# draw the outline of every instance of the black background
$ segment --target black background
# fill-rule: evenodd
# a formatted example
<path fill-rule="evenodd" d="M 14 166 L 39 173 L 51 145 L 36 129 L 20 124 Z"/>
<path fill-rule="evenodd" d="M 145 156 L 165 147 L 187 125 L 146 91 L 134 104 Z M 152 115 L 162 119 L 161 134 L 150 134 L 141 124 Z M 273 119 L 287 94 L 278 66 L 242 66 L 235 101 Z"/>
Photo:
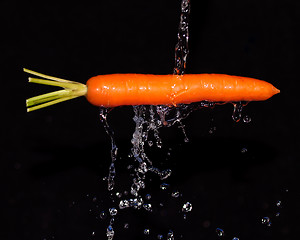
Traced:
<path fill-rule="evenodd" d="M 99 220 L 99 212 L 118 204 L 111 202 L 103 177 L 107 175 L 110 158 L 109 154 L 110 142 L 98 119 L 98 109 L 81 98 L 39 111 L 26 114 L 25 99 L 54 89 L 49 87 L 27 84 L 27 75 L 22 72 L 23 67 L 47 74 L 84 83 L 88 78 L 100 74 L 136 72 L 141 73 L 166 74 L 172 73 L 174 62 L 174 54 L 180 10 L 180 1 L 169 0 L 157 1 L 75 1 L 67 3 L 48 1 L 35 2 L 2 0 L 0 4 L 1 36 L 1 69 L 0 73 L 1 89 L 1 200 L 2 239 L 106 239 L 105 234 L 109 219 Z M 145 193 L 152 194 L 153 213 L 130 210 L 119 211 L 115 225 L 115 239 L 156 239 L 157 233 L 165 236 L 170 228 L 175 232 L 175 239 L 219 239 L 215 231 L 217 227 L 224 229 L 226 235 L 221 239 L 231 239 L 235 236 L 241 239 L 296 239 L 299 221 L 299 99 L 299 22 L 300 2 L 295 0 L 275 1 L 263 0 L 225 1 L 220 0 L 200 1 L 193 0 L 190 27 L 190 53 L 187 66 L 187 73 L 222 73 L 252 77 L 266 80 L 280 89 L 281 93 L 267 101 L 249 103 L 244 112 L 253 119 L 249 124 L 231 121 L 232 104 L 195 111 L 184 122 L 190 142 L 184 144 L 182 132 L 177 127 L 162 129 L 163 149 L 150 151 L 149 155 L 156 165 L 163 168 L 170 167 L 174 172 L 166 182 L 170 183 L 170 189 L 164 192 L 159 187 L 160 181 L 153 175 Z M 116 133 L 121 158 L 117 165 L 116 192 L 128 189 L 130 171 L 125 169 L 131 160 L 126 157 L 130 149 L 130 139 L 134 128 L 132 107 L 122 107 L 113 110 L 108 119 Z M 189 200 L 194 208 L 184 221 L 180 211 L 182 204 Z M 261 224 L 261 217 L 269 216 L 273 224 L 269 227 Z M 169 196 L 170 192 L 177 189 L 182 193 L 182 197 L 175 199 Z M 151 235 L 145 236 L 142 230 L 150 227 Z M 282 208 L 275 207 L 278 200 L 282 200 Z M 217 129 L 212 135 L 208 132 L 213 126 Z M 125 223 L 130 224 L 128 229 L 122 228 Z M 240 152 L 244 148 L 248 149 L 246 153 Z M 279 211 L 280 217 L 274 216 Z M 167 156 L 170 147 L 172 152 Z"/>

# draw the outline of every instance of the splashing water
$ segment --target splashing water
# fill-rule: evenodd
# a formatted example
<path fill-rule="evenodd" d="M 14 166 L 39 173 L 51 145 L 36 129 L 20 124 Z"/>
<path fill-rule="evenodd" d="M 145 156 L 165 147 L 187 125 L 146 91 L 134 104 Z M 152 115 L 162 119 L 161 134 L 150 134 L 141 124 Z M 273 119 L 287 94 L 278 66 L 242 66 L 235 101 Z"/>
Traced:
<path fill-rule="evenodd" d="M 111 143 L 111 163 L 109 169 L 109 174 L 107 178 L 108 184 L 108 189 L 109 191 L 113 190 L 115 184 L 114 180 L 116 173 L 115 166 L 115 162 L 117 159 L 117 153 L 118 149 L 116 143 L 115 144 L 114 132 L 110 126 L 109 125 L 107 119 L 108 114 L 110 110 L 111 109 L 105 108 L 100 108 L 100 120 L 102 123 L 108 136 L 110 137 Z"/>
<path fill-rule="evenodd" d="M 121 199 L 119 203 L 119 208 L 122 209 L 131 207 L 135 209 L 139 209 L 143 207 L 146 211 L 152 211 L 152 205 L 149 203 L 144 203 L 145 201 L 139 192 L 146 187 L 145 179 L 148 171 L 158 175 L 161 180 L 167 179 L 172 173 L 171 169 L 166 169 L 162 170 L 154 166 L 152 162 L 147 155 L 145 151 L 145 142 L 151 147 L 155 144 L 157 148 L 162 148 L 162 141 L 158 134 L 161 127 L 169 127 L 178 124 L 184 135 L 184 141 L 189 142 L 188 138 L 181 120 L 185 118 L 194 110 L 201 107 L 205 107 L 212 104 L 203 102 L 198 105 L 182 105 L 170 107 L 161 105 L 157 106 L 133 106 L 134 114 L 135 129 L 131 141 L 132 144 L 131 153 L 135 165 L 130 192 L 135 197 L 126 199 Z M 175 47 L 175 65 L 173 73 L 179 76 L 178 80 L 180 81 L 180 76 L 184 74 L 186 66 L 186 62 L 188 54 L 189 24 L 190 0 L 182 0 L 180 20 L 178 31 L 178 42 Z M 116 173 L 115 165 L 118 149 L 115 142 L 114 133 L 107 120 L 108 112 L 112 109 L 100 108 L 100 119 L 111 141 L 111 162 L 107 179 L 108 189 L 110 191 L 114 190 Z M 106 233 L 108 239 L 112 240 L 114 236 L 114 228 L 113 230 L 114 217 L 118 212 L 116 208 L 112 208 L 108 210 L 112 217 Z M 173 232 L 168 232 L 168 239 L 174 239 Z M 160 188 L 164 190 L 168 188 L 168 184 L 162 184 Z M 154 137 L 154 141 L 148 137 L 150 132 Z M 144 233 L 149 235 L 149 230 L 145 229 Z M 150 199 L 152 195 L 148 194 L 146 200 Z M 104 212 L 99 215 L 104 217 Z M 162 237 L 162 235 L 158 235 L 158 238 Z M 117 197 L 121 198 L 120 193 Z M 177 197 L 177 192 L 174 196 Z"/>
<path fill-rule="evenodd" d="M 190 4 L 190 0 L 183 0 L 181 3 L 181 11 L 180 20 L 177 38 L 178 36 L 178 41 L 175 47 L 175 65 L 173 73 L 176 75 L 182 75 L 185 73 L 187 57 L 189 52 L 188 44 L 189 36 L 189 24 Z"/>
<path fill-rule="evenodd" d="M 160 127 L 170 127 L 176 125 L 181 129 L 184 137 L 184 143 L 189 141 L 182 120 L 189 116 L 192 111 L 202 108 L 213 108 L 218 103 L 203 101 L 198 103 L 186 104 L 179 104 L 175 106 L 153 105 L 147 106 L 143 105 L 137 106 L 133 106 L 134 115 L 133 119 L 135 126 L 131 141 L 132 146 L 130 156 L 133 161 L 127 168 L 133 170 L 130 191 L 124 191 L 123 195 L 118 192 L 114 195 L 119 199 L 119 210 L 127 208 L 142 209 L 152 213 L 153 208 L 151 204 L 146 202 L 151 199 L 151 195 L 142 196 L 141 191 L 146 188 L 146 181 L 148 173 L 153 173 L 158 176 L 160 180 L 164 180 L 171 176 L 173 170 L 169 169 L 158 169 L 146 153 L 146 146 L 152 147 L 162 148 L 163 144 L 159 134 Z M 175 47 L 175 65 L 173 70 L 173 74 L 178 76 L 173 87 L 181 81 L 181 76 L 185 73 L 188 54 L 189 28 L 190 0 L 182 0 L 180 20 L 177 37 L 178 41 Z M 115 163 L 118 157 L 118 148 L 115 141 L 114 132 L 108 123 L 107 116 L 111 109 L 104 108 L 100 108 L 100 119 L 111 142 L 111 161 L 108 174 L 106 178 L 109 192 L 113 190 L 115 185 L 116 172 Z M 119 211 L 115 208 L 110 208 L 109 211 L 111 218 L 106 234 L 108 240 L 112 240 L 115 232 L 113 228 L 114 218 Z M 232 116 L 232 119 L 237 122 L 242 118 L 242 112 L 243 108 L 246 104 L 241 102 L 233 103 L 234 108 Z M 182 212 L 187 213 L 192 210 L 192 203 L 186 202 L 182 207 Z M 170 196 L 177 199 L 181 194 L 175 190 Z M 170 187 L 168 184 L 163 183 L 159 186 L 163 191 Z M 173 232 L 169 231 L 167 240 L 173 240 L 174 236 Z M 101 212 L 99 218 L 106 219 L 106 212 Z M 244 116 L 243 122 L 251 122 L 250 118 Z M 145 229 L 143 234 L 148 235 L 151 230 Z M 157 238 L 162 239 L 163 235 L 158 235 Z M 179 93 L 175 92 L 173 98 Z M 127 193 L 130 192 L 131 196 Z"/>
<path fill-rule="evenodd" d="M 242 118 L 242 114 L 243 108 L 249 103 L 247 102 L 235 102 L 237 103 L 232 103 L 234 108 L 233 111 L 232 118 L 235 122 L 239 122 Z M 248 123 L 252 122 L 251 121 L 251 118 L 248 116 L 244 116 L 243 118 L 243 122 Z"/>

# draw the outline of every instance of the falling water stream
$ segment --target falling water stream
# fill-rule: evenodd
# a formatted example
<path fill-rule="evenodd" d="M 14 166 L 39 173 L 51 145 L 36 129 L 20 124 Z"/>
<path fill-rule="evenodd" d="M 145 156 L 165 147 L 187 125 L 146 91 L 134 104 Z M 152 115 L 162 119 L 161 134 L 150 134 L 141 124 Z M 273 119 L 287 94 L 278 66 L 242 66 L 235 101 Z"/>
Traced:
<path fill-rule="evenodd" d="M 152 205 L 146 202 L 152 197 L 149 194 L 145 197 L 141 195 L 141 190 L 146 188 L 146 180 L 149 173 L 155 174 L 160 180 L 164 180 L 171 176 L 173 170 L 169 169 L 161 169 L 156 166 L 148 156 L 145 149 L 146 144 L 151 147 L 154 146 L 161 148 L 163 143 L 159 135 L 159 129 L 163 127 L 170 127 L 176 125 L 182 130 L 185 142 L 189 141 L 182 120 L 188 116 L 194 110 L 207 107 L 214 107 L 216 103 L 203 101 L 198 103 L 188 104 L 182 104 L 174 106 L 157 105 L 157 106 L 152 105 L 148 106 L 143 105 L 133 106 L 134 115 L 133 119 L 135 126 L 131 141 L 132 145 L 130 157 L 133 161 L 132 166 L 134 166 L 134 173 L 132 178 L 128 198 L 123 198 L 118 200 L 118 206 L 120 210 L 127 208 L 142 209 L 152 212 Z M 177 38 L 178 40 L 175 49 L 175 64 L 173 74 L 178 76 L 177 81 L 181 81 L 181 77 L 185 72 L 187 59 L 189 51 L 188 45 L 189 35 L 189 26 L 190 0 L 182 0 L 181 5 L 181 12 Z M 118 148 L 115 141 L 114 132 L 107 120 L 107 115 L 111 109 L 104 108 L 100 108 L 100 119 L 111 141 L 111 162 L 109 167 L 108 176 L 106 177 L 108 189 L 111 193 L 114 189 L 116 178 L 116 171 L 115 164 L 118 159 Z M 114 225 L 115 217 L 118 213 L 117 207 L 108 209 L 111 217 L 106 233 L 108 240 L 113 240 L 115 232 L 113 227 Z M 246 103 L 233 103 L 234 109 L 232 116 L 233 120 L 238 122 L 242 117 L 242 110 Z M 192 210 L 192 203 L 186 201 L 183 205 L 181 210 L 186 218 L 186 214 Z M 167 239 L 171 240 L 175 239 L 175 233 L 171 230 L 167 234 Z M 170 195 L 176 199 L 180 194 L 177 190 Z M 143 233 L 148 236 L 150 229 L 145 228 Z M 160 189 L 166 189 L 167 187 L 163 182 Z M 163 239 L 163 235 L 158 235 L 157 239 Z M 149 136 L 153 136 L 151 139 Z"/>
<path fill-rule="evenodd" d="M 133 119 L 135 123 L 135 129 L 131 141 L 132 145 L 131 152 L 132 158 L 136 166 L 134 169 L 134 175 L 131 186 L 130 191 L 132 198 L 121 199 L 119 203 L 119 209 L 130 208 L 139 209 L 143 208 L 148 211 L 152 211 L 152 205 L 145 203 L 145 199 L 141 196 L 140 191 L 146 187 L 145 179 L 148 172 L 156 174 L 162 180 L 167 179 L 172 173 L 171 169 L 159 169 L 154 165 L 145 152 L 145 144 L 152 146 L 154 143 L 158 149 L 162 147 L 162 141 L 158 134 L 161 127 L 169 127 L 178 124 L 182 130 L 185 137 L 184 141 L 188 142 L 188 138 L 181 120 L 189 115 L 194 109 L 200 107 L 193 105 L 181 105 L 174 107 L 160 105 L 156 106 L 147 106 L 142 105 L 138 106 L 133 106 L 134 115 Z M 189 24 L 190 4 L 190 0 L 182 0 L 180 20 L 178 31 L 178 41 L 175 47 L 175 65 L 173 73 L 178 76 L 178 81 L 181 81 L 180 76 L 184 74 L 186 67 L 186 62 L 188 54 Z M 111 191 L 114 189 L 116 173 L 115 163 L 119 157 L 117 155 L 118 149 L 115 142 L 114 133 L 107 120 L 107 115 L 110 109 L 100 108 L 100 119 L 111 141 L 111 161 L 107 178 L 108 190 Z M 115 232 L 113 227 L 114 221 L 114 217 L 117 213 L 117 209 L 109 210 L 111 217 L 106 233 L 108 240 L 112 240 Z M 174 239 L 174 235 L 171 230 L 167 235 L 168 240 Z M 188 203 L 183 206 L 183 211 L 188 212 L 187 207 L 191 208 L 191 204 Z M 149 133 L 153 134 L 155 143 L 149 137 Z M 201 103 L 200 106 L 207 106 L 211 103 Z M 144 234 L 149 234 L 150 229 L 145 229 Z"/>

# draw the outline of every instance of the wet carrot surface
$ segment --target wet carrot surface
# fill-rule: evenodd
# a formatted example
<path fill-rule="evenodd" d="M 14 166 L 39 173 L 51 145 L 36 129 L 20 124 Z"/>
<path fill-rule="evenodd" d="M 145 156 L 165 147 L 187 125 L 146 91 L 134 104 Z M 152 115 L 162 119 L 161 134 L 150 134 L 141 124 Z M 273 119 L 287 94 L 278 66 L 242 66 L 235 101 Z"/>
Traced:
<path fill-rule="evenodd" d="M 224 74 L 187 74 L 182 76 L 166 75 L 134 74 L 112 74 L 110 75 L 102 75 L 91 78 L 87 82 L 87 92 L 86 96 L 88 101 L 94 105 L 101 106 L 111 106 L 109 107 L 124 105 L 158 105 L 163 104 L 168 105 L 204 101 L 222 102 L 245 101 L 260 101 L 265 100 L 280 92 L 272 85 L 264 81 L 251 78 L 226 75 Z"/>

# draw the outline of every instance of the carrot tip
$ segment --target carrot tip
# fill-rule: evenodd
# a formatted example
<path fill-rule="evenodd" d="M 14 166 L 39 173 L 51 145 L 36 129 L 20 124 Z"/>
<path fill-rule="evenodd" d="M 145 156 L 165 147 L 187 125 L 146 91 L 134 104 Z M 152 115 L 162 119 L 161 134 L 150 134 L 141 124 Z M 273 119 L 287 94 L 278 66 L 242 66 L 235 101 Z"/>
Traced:
<path fill-rule="evenodd" d="M 280 90 L 273 86 L 272 91 L 273 91 L 273 95 L 279 94 L 280 92 Z"/>

